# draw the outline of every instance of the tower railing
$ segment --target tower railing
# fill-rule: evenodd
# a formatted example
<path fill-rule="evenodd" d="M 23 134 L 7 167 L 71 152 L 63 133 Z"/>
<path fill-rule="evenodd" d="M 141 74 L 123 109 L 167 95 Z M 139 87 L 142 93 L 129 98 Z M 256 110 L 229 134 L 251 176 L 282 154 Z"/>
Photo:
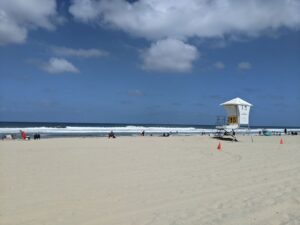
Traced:
<path fill-rule="evenodd" d="M 218 126 L 222 126 L 227 124 L 227 117 L 225 116 L 217 116 L 215 125 Z"/>

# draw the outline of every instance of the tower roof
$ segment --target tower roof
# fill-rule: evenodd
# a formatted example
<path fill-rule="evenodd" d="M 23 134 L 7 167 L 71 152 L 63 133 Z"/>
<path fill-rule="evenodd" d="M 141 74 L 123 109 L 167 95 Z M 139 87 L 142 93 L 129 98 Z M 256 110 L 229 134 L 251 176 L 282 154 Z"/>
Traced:
<path fill-rule="evenodd" d="M 253 105 L 245 101 L 238 97 L 236 98 L 235 98 L 226 102 L 225 102 L 219 105 L 241 105 L 253 106 Z"/>

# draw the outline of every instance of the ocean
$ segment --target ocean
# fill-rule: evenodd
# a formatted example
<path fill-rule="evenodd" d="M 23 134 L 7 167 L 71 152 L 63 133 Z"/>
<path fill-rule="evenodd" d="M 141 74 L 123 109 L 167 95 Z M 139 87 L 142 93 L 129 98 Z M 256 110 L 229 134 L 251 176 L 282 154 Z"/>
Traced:
<path fill-rule="evenodd" d="M 20 134 L 20 130 L 25 131 L 28 135 L 32 135 L 38 132 L 43 138 L 56 137 L 97 137 L 106 136 L 111 130 L 118 136 L 135 136 L 140 135 L 143 130 L 146 135 L 160 136 L 164 133 L 168 133 L 172 135 L 206 135 L 216 133 L 215 125 L 198 125 L 154 124 L 124 124 L 102 123 L 60 123 L 38 122 L 0 122 L 0 135 L 13 134 L 18 137 Z M 263 126 L 251 126 L 251 130 L 245 129 L 241 129 L 237 130 L 237 133 L 257 134 L 263 129 L 267 129 L 272 132 L 283 133 L 285 128 L 289 131 L 293 131 L 300 132 L 300 127 L 285 127 Z"/>

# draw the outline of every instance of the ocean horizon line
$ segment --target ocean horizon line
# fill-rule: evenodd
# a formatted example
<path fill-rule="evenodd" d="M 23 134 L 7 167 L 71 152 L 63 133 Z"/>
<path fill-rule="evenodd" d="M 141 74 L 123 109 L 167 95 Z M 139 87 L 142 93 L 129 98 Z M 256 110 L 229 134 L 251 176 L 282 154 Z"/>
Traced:
<path fill-rule="evenodd" d="M 192 124 L 186 123 L 188 124 L 180 123 L 127 123 L 123 122 L 119 123 L 113 122 L 60 122 L 46 121 L 48 122 L 42 121 L 0 121 L 0 127 L 5 127 L 5 125 L 10 125 L 10 127 L 15 127 L 12 125 L 40 125 L 40 126 L 44 125 L 61 126 L 70 126 L 74 125 L 83 127 L 87 125 L 92 125 L 90 126 L 94 127 L 98 125 L 107 126 L 140 126 L 149 127 L 153 126 L 155 127 L 159 126 L 166 127 L 195 127 L 212 128 L 216 126 L 216 124 Z M 248 127 L 253 128 L 300 128 L 300 125 L 296 126 L 284 125 L 260 125 L 254 124 L 256 125 L 251 125 Z"/>

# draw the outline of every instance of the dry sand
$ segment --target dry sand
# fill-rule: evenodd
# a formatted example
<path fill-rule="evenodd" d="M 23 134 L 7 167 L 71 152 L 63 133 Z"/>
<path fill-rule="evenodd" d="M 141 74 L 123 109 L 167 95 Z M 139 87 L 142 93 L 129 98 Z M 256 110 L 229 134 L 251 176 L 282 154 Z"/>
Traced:
<path fill-rule="evenodd" d="M 207 225 L 211 224 L 234 225 L 259 225 L 300 224 L 300 137 L 294 136 L 283 137 L 285 144 L 279 145 L 280 137 L 254 137 L 254 144 L 249 137 L 241 137 L 238 143 L 222 141 L 222 152 L 216 149 L 219 141 L 208 137 L 192 136 L 190 137 L 121 137 L 116 139 L 98 138 L 79 138 L 51 139 L 36 141 L 0 141 L 0 225 L 152 225 Z"/>

